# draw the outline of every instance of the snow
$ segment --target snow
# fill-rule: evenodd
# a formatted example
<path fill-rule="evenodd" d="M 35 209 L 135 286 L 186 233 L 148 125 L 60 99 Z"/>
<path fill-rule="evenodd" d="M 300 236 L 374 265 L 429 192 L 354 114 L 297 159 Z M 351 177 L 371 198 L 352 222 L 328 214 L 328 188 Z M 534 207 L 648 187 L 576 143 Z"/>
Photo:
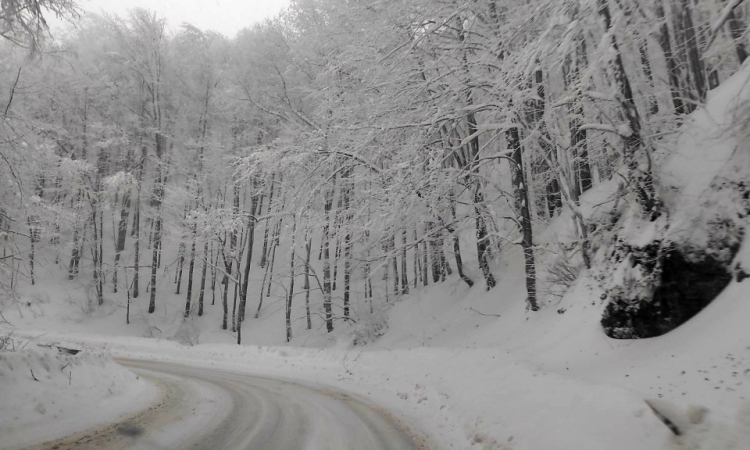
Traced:
<path fill-rule="evenodd" d="M 20 343 L 22 350 L 0 352 L 0 448 L 22 447 L 68 434 L 70 431 L 106 423 L 148 407 L 157 392 L 153 386 L 114 362 L 108 353 L 84 351 L 76 355 L 61 354 L 49 339 L 44 341 L 50 348 L 38 347 L 35 341 Z"/>
<path fill-rule="evenodd" d="M 522 252 L 516 247 L 504 250 L 496 288 L 487 292 L 481 282 L 470 289 L 455 275 L 445 283 L 422 288 L 394 303 L 387 311 L 387 328 L 381 337 L 365 347 L 352 345 L 358 329 L 352 326 L 330 336 L 318 329 L 296 332 L 292 345 L 283 345 L 283 305 L 270 299 L 260 320 L 248 317 L 243 330 L 245 346 L 231 345 L 234 335 L 216 328 L 221 307 L 208 305 L 206 317 L 182 320 L 183 298 L 162 293 L 156 314 L 145 314 L 142 300 L 132 303 L 133 325 L 124 325 L 122 304 L 113 301 L 94 309 L 87 306 L 86 287 L 60 280 L 60 275 L 48 274 L 42 284 L 26 291 L 25 303 L 7 311 L 5 329 L 39 344 L 70 342 L 84 349 L 80 356 L 61 356 L 39 349 L 0 354 L 0 432 L 3 448 L 27 444 L 110 419 L 154 401 L 155 388 L 112 362 L 108 356 L 165 361 L 298 380 L 355 393 L 385 407 L 426 436 L 432 449 L 684 449 L 750 449 L 750 304 L 747 300 L 747 282 L 732 281 L 723 293 L 695 317 L 665 336 L 634 341 L 607 339 L 599 323 L 604 306 L 600 290 L 585 270 L 563 296 L 542 292 L 543 309 L 536 313 L 526 309 Z M 661 181 L 674 189 L 669 211 L 684 211 L 670 218 L 672 224 L 689 223 L 702 194 L 733 155 L 738 142 L 726 131 L 737 100 L 750 98 L 748 87 L 749 65 L 711 94 L 706 109 L 695 112 L 686 123 L 679 145 L 660 171 Z M 617 200 L 618 184 L 614 181 L 598 185 L 581 198 L 581 209 L 586 217 L 596 216 Z M 568 210 L 551 223 L 538 242 L 551 243 L 574 236 L 572 213 Z M 663 223 L 629 226 L 635 244 L 653 241 Z M 650 404 L 685 432 L 676 438 L 653 412 Z M 750 268 L 750 246 L 746 237 L 736 262 Z M 40 381 L 32 380 L 30 369 Z"/>
<path fill-rule="evenodd" d="M 674 205 L 683 205 L 680 209 L 672 206 L 671 210 L 679 212 L 672 218 L 673 228 L 679 228 L 680 224 L 688 228 L 696 213 L 695 207 L 700 205 L 699 199 L 711 182 L 733 155 L 739 143 L 738 138 L 732 131 L 735 114 L 750 98 L 750 64 L 745 64 L 734 76 L 709 93 L 706 107 L 696 110 L 683 125 L 683 130 L 675 150 L 664 164 L 662 171 L 662 183 L 677 195 L 665 195 L 668 199 L 673 197 Z"/>
<path fill-rule="evenodd" d="M 307 348 L 251 345 L 203 344 L 189 347 L 173 341 L 81 333 L 43 334 L 35 343 L 66 339 L 94 352 L 109 351 L 116 357 L 150 359 L 307 381 L 362 395 L 396 413 L 400 419 L 426 434 L 434 448 L 591 449 L 680 448 L 667 429 L 648 408 L 645 399 L 661 399 L 684 415 L 692 404 L 708 409 L 707 418 L 688 441 L 691 449 L 746 448 L 706 444 L 721 436 L 750 437 L 748 422 L 750 390 L 750 344 L 746 330 L 750 314 L 741 283 L 734 283 L 702 313 L 667 336 L 639 341 L 615 341 L 605 337 L 598 324 L 603 306 L 585 273 L 564 297 L 535 314 L 525 310 L 522 266 L 511 259 L 503 270 L 499 288 L 486 292 L 481 288 L 468 290 L 459 279 L 425 289 L 398 303 L 390 312 L 389 329 L 381 339 L 366 347 Z M 508 258 L 523 258 L 519 251 Z"/>

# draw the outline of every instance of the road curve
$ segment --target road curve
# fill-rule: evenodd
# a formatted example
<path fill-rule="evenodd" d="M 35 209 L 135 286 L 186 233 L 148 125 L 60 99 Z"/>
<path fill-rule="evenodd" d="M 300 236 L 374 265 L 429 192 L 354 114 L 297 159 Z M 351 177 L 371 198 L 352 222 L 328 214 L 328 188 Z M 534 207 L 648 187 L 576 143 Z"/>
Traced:
<path fill-rule="evenodd" d="M 343 393 L 287 381 L 169 363 L 123 360 L 119 362 L 138 374 L 155 382 L 163 394 L 160 401 L 147 410 L 114 424 L 102 426 L 34 447 L 39 450 L 90 449 L 174 449 L 236 450 L 240 449 L 267 450 L 406 450 L 427 449 L 427 445 L 415 437 L 386 412 Z"/>

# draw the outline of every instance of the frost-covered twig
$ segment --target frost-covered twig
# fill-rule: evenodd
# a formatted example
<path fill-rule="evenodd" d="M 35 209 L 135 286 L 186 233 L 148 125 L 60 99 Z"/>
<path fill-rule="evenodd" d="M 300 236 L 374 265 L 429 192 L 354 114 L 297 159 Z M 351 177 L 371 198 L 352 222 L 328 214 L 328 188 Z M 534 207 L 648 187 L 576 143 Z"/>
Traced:
<path fill-rule="evenodd" d="M 724 8 L 721 12 L 718 19 L 714 23 L 711 27 L 711 36 L 705 47 L 705 48 L 701 51 L 705 53 L 711 46 L 717 37 L 718 36 L 718 32 L 721 28 L 727 21 L 735 8 L 741 4 L 744 0 L 731 0 L 727 2 Z"/>
<path fill-rule="evenodd" d="M 590 124 L 585 124 L 580 127 L 580 131 L 594 130 L 616 134 L 624 138 L 629 137 L 632 133 L 630 129 L 625 125 L 619 126 L 615 126 L 606 124 L 596 123 L 588 123 Z"/>
<path fill-rule="evenodd" d="M 478 314 L 483 316 L 494 317 L 501 317 L 501 315 L 497 314 L 489 314 L 483 313 L 477 310 L 472 307 L 471 307 L 468 309 Z"/>

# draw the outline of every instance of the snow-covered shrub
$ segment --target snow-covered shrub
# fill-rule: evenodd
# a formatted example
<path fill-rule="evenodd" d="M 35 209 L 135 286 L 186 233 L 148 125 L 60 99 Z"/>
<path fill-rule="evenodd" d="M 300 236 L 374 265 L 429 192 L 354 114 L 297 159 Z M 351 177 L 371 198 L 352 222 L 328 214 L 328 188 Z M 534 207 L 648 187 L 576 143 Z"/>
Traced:
<path fill-rule="evenodd" d="M 12 337 L 12 333 L 10 332 L 0 336 L 0 352 L 12 352 L 17 350 L 18 344 L 16 340 Z"/>
<path fill-rule="evenodd" d="M 174 336 L 174 340 L 175 340 L 185 345 L 193 346 L 199 343 L 200 334 L 200 330 L 194 319 L 195 316 L 190 316 L 181 322 Z"/>
<path fill-rule="evenodd" d="M 712 183 L 689 230 L 683 230 L 682 233 L 693 245 L 705 247 L 708 253 L 716 259 L 726 264 L 730 264 L 741 245 L 745 235 L 750 216 L 750 182 L 747 178 L 747 173 L 750 173 L 750 154 L 745 151 L 737 153 L 726 167 Z"/>
<path fill-rule="evenodd" d="M 66 301 L 75 308 L 78 313 L 83 317 L 91 317 L 93 312 L 93 306 L 95 303 L 95 297 L 92 296 L 91 292 L 94 288 L 93 282 L 88 282 L 85 287 L 86 298 L 81 297 L 80 295 L 73 296 L 69 293 L 66 293 Z"/>
<path fill-rule="evenodd" d="M 356 346 L 363 345 L 373 342 L 385 334 L 388 328 L 388 321 L 387 314 L 383 311 L 377 311 L 371 312 L 367 311 L 359 314 L 357 322 L 352 329 L 352 345 Z"/>
<path fill-rule="evenodd" d="M 49 293 L 45 292 L 36 292 L 29 295 L 29 302 L 33 304 L 49 304 L 51 301 Z"/>
<path fill-rule="evenodd" d="M 580 254 L 580 246 L 558 244 L 553 256 L 549 262 L 547 267 L 545 279 L 548 285 L 548 293 L 557 296 L 562 296 L 577 279 L 583 268 L 583 261 Z"/>

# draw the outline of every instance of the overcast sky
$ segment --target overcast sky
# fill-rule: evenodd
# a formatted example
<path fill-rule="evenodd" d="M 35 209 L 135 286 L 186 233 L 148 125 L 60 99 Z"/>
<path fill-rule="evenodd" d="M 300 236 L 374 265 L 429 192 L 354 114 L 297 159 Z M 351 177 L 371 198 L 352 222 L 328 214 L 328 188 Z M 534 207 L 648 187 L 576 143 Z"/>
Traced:
<path fill-rule="evenodd" d="M 158 16 L 166 18 L 171 29 L 175 29 L 185 21 L 201 29 L 217 31 L 229 37 L 233 37 L 238 30 L 249 26 L 266 18 L 273 17 L 289 4 L 289 0 L 79 0 L 79 5 L 85 10 L 98 13 L 104 12 L 121 15 L 129 9 L 139 7 L 155 11 Z"/>

